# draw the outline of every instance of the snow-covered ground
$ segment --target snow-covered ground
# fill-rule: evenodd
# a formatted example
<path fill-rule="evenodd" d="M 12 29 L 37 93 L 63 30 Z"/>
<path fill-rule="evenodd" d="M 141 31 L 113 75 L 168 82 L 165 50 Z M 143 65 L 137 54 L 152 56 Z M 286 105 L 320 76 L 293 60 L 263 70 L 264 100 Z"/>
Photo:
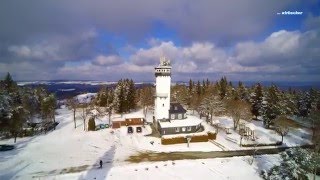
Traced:
<path fill-rule="evenodd" d="M 191 143 L 188 149 L 187 144 L 167 145 L 161 145 L 159 138 L 144 135 L 152 133 L 150 126 L 145 126 L 142 133 L 127 134 L 127 129 L 123 127 L 119 129 L 105 129 L 93 132 L 87 132 L 83 131 L 83 124 L 79 117 L 77 121 L 77 129 L 74 128 L 72 112 L 66 108 L 57 110 L 56 120 L 60 122 L 55 130 L 38 136 L 23 138 L 18 138 L 15 149 L 11 151 L 0 152 L 0 179 L 29 179 L 34 178 L 51 179 L 92 179 L 96 176 L 96 179 L 125 179 L 129 178 L 140 179 L 210 179 L 214 178 L 223 179 L 242 179 L 242 177 L 248 179 L 258 179 L 260 170 L 267 168 L 278 162 L 279 157 L 277 155 L 259 156 L 252 166 L 247 161 L 250 157 L 241 157 L 217 159 L 195 160 L 181 160 L 173 162 L 162 162 L 131 164 L 125 160 L 131 155 L 147 151 L 162 152 L 185 151 L 219 151 L 223 150 L 211 142 L 195 143 Z M 240 149 L 238 145 L 225 139 L 226 134 L 220 131 L 216 141 L 229 149 Z M 294 139 L 301 139 L 300 129 L 296 132 L 292 131 L 292 135 L 285 139 L 285 143 L 296 142 Z M 108 119 L 105 115 L 96 119 L 96 123 L 108 123 Z M 13 139 L 1 140 L 0 144 L 13 144 Z M 204 122 L 202 122 L 206 129 L 214 132 L 214 128 Z M 98 169 L 97 164 L 101 159 L 104 163 L 104 169 Z M 140 109 L 130 115 L 123 115 L 123 116 L 140 115 L 144 115 Z M 147 116 L 147 121 L 152 121 L 152 112 L 150 111 Z M 115 114 L 112 119 L 120 118 L 122 115 Z M 280 138 L 280 135 L 273 134 L 274 138 Z M 149 142 L 154 141 L 153 145 Z"/>
<path fill-rule="evenodd" d="M 90 103 L 92 100 L 97 94 L 98 93 L 84 93 L 86 94 L 81 94 L 76 96 L 76 100 L 77 99 L 79 103 Z"/>
<path fill-rule="evenodd" d="M 199 160 L 190 160 L 168 161 L 134 164 L 130 164 L 123 166 L 114 166 L 110 165 L 103 168 L 104 169 L 94 168 L 87 171 L 76 173 L 57 175 L 46 177 L 48 179 L 109 179 L 107 180 L 132 179 L 141 180 L 141 179 L 164 180 L 180 179 L 187 180 L 202 179 L 200 180 L 219 179 L 244 179 L 251 180 L 261 179 L 259 175 L 261 169 L 270 169 L 273 165 L 278 164 L 279 155 L 257 156 L 251 166 L 249 162 L 251 157 L 245 157 L 223 158 Z"/>
<path fill-rule="evenodd" d="M 264 128 L 262 121 L 253 121 L 250 123 L 254 125 L 254 134 L 255 140 L 247 139 L 249 140 L 243 139 L 241 144 L 273 144 L 277 142 L 281 141 L 281 136 L 273 130 L 268 129 Z M 292 147 L 301 145 L 310 144 L 311 132 L 308 128 L 290 128 L 288 135 L 284 136 L 283 144 L 282 146 Z M 231 128 L 230 130 L 231 134 L 227 134 L 225 131 L 221 130 L 219 132 L 216 141 L 224 146 L 229 150 L 249 149 L 244 147 L 240 147 L 240 135 L 235 131 Z M 233 127 L 233 120 L 229 117 L 214 117 L 214 121 L 219 121 L 222 126 L 229 127 Z M 206 126 L 210 125 L 202 123 Z M 262 146 L 258 148 L 263 148 Z M 209 128 L 211 127 L 206 127 Z"/>

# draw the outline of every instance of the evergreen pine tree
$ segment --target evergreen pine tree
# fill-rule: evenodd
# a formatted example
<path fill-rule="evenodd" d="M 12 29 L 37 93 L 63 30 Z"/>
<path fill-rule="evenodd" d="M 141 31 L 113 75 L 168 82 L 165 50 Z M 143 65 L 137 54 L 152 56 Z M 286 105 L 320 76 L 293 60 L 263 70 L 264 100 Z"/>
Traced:
<path fill-rule="evenodd" d="M 219 94 L 221 99 L 224 99 L 227 94 L 228 88 L 228 82 L 226 77 L 224 75 L 224 78 L 223 76 L 219 82 Z"/>
<path fill-rule="evenodd" d="M 206 89 L 207 89 L 205 80 L 203 80 L 202 83 L 202 94 L 205 94 L 206 93 Z"/>
<path fill-rule="evenodd" d="M 99 106 L 103 107 L 107 106 L 109 102 L 109 99 L 108 94 L 109 96 L 108 90 L 104 85 L 100 90 L 97 95 L 97 101 L 96 101 Z"/>
<path fill-rule="evenodd" d="M 12 78 L 10 74 L 8 73 L 3 81 L 1 81 L 0 100 L 0 130 L 3 131 L 9 131 L 14 138 L 14 142 L 16 142 L 16 139 L 19 133 L 21 132 L 23 124 L 25 123 L 27 119 L 25 113 L 25 111 L 22 104 L 22 98 L 21 94 L 23 94 L 22 90 L 19 91 L 19 89 L 15 82 Z"/>
<path fill-rule="evenodd" d="M 136 91 L 134 83 L 132 79 L 129 82 L 129 86 L 128 99 L 128 103 L 129 105 L 128 110 L 133 109 L 137 108 L 136 107 Z"/>
<path fill-rule="evenodd" d="M 129 101 L 129 80 L 127 79 L 125 79 L 123 83 L 122 90 L 123 96 L 122 94 L 123 99 L 122 104 L 122 112 L 128 112 L 129 110 L 129 104 L 130 106 Z"/>
<path fill-rule="evenodd" d="M 262 176 L 264 179 L 271 180 L 294 179 L 292 180 L 305 180 L 309 179 L 307 175 L 313 171 L 313 167 L 319 167 L 319 155 L 313 153 L 306 149 L 298 148 L 293 148 L 285 151 L 281 153 L 280 154 L 282 160 L 279 165 L 277 165 L 271 168 L 268 172 L 264 171 L 262 172 Z"/>
<path fill-rule="evenodd" d="M 25 116 L 25 112 L 22 106 L 16 106 L 16 107 L 12 109 L 11 114 L 12 114 L 10 118 L 10 126 L 9 124 L 11 134 L 14 138 L 14 143 L 16 143 L 16 140 L 19 133 L 21 132 L 22 128 L 23 125 L 26 120 Z"/>
<path fill-rule="evenodd" d="M 120 96 L 121 92 L 122 80 L 119 80 L 115 88 L 114 93 L 114 99 L 113 104 L 115 111 L 119 113 L 121 111 L 120 107 L 121 101 L 120 103 L 121 99 L 120 99 L 121 97 Z"/>
<path fill-rule="evenodd" d="M 260 110 L 262 106 L 263 98 L 263 92 L 262 87 L 260 83 L 259 83 L 257 84 L 256 84 L 254 88 L 254 92 L 251 94 L 250 101 L 252 105 L 251 110 L 252 114 L 257 118 L 260 114 Z"/>
<path fill-rule="evenodd" d="M 247 90 L 244 85 L 241 81 L 239 81 L 237 91 L 238 94 L 240 99 L 245 101 L 249 101 L 248 93 Z"/>
<path fill-rule="evenodd" d="M 95 131 L 95 119 L 92 117 L 91 117 L 88 122 L 88 131 Z"/>
<path fill-rule="evenodd" d="M 16 83 L 12 78 L 9 72 L 8 71 L 7 75 L 6 75 L 4 80 L 3 83 L 6 91 L 9 93 L 13 92 L 17 90 L 17 85 Z"/>
<path fill-rule="evenodd" d="M 187 104 L 190 108 L 192 102 L 191 102 L 193 98 L 194 84 L 192 80 L 190 78 L 189 82 L 188 91 L 188 100 Z"/>
<path fill-rule="evenodd" d="M 199 80 L 197 83 L 197 95 L 200 96 L 201 96 L 201 85 Z"/>
<path fill-rule="evenodd" d="M 188 89 L 190 95 L 191 93 L 192 95 L 193 87 L 193 82 L 190 78 L 189 83 Z"/>
<path fill-rule="evenodd" d="M 260 112 L 263 118 L 264 124 L 268 129 L 272 123 L 279 115 L 283 114 L 282 108 L 280 104 L 280 94 L 278 89 L 276 85 L 272 85 L 267 91 L 265 101 L 264 100 L 261 110 L 260 108 Z"/>
<path fill-rule="evenodd" d="M 310 109 L 311 105 L 310 96 L 309 92 L 304 92 L 306 93 L 301 92 L 299 93 L 298 94 L 298 104 L 297 102 L 298 112 L 299 116 L 305 117 L 308 116 Z"/>
<path fill-rule="evenodd" d="M 208 78 L 206 80 L 206 87 L 209 87 L 210 86 L 210 82 Z"/>
<path fill-rule="evenodd" d="M 319 97 L 319 93 L 316 89 L 312 88 L 311 88 L 309 92 L 310 96 L 310 107 L 309 114 L 311 110 L 315 110 L 319 109 L 320 100 Z"/>
<path fill-rule="evenodd" d="M 50 95 L 42 100 L 41 105 L 41 110 L 43 118 L 47 120 L 55 122 L 55 113 L 56 103 L 56 99 L 54 95 L 55 94 L 50 94 Z"/>
<path fill-rule="evenodd" d="M 291 115 L 297 115 L 298 113 L 297 103 L 297 99 L 296 94 L 294 94 L 287 92 L 289 93 L 285 93 L 283 94 L 282 103 L 282 107 L 285 112 L 284 114 Z"/>

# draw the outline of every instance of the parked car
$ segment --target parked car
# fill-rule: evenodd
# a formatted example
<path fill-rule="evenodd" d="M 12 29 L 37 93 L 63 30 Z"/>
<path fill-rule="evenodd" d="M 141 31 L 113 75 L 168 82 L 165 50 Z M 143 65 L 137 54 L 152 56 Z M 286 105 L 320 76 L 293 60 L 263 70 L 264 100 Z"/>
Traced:
<path fill-rule="evenodd" d="M 128 134 L 129 133 L 133 133 L 133 127 L 129 126 L 127 129 Z"/>
<path fill-rule="evenodd" d="M 15 148 L 14 145 L 7 145 L 3 144 L 5 145 L 0 145 L 0 151 L 6 151 L 13 150 Z"/>
<path fill-rule="evenodd" d="M 142 128 L 140 127 L 136 127 L 136 131 L 137 133 L 141 133 L 142 132 Z"/>

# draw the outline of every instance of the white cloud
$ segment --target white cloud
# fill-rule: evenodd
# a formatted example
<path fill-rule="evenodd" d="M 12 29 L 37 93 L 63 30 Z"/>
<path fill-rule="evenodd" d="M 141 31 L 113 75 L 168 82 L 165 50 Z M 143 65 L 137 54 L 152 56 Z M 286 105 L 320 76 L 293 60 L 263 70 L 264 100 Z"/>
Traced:
<path fill-rule="evenodd" d="M 59 46 L 48 44 L 40 44 L 38 45 L 28 46 L 24 45 L 18 46 L 15 45 L 8 48 L 8 51 L 22 58 L 27 58 L 41 60 L 51 59 L 52 60 L 62 60 L 62 59 L 59 55 Z"/>
<path fill-rule="evenodd" d="M 316 63 L 317 51 L 310 52 L 310 50 L 316 48 L 319 50 L 320 36 L 314 31 L 310 31 L 302 33 L 298 31 L 289 31 L 281 30 L 273 33 L 263 41 L 258 43 L 252 42 L 243 42 L 236 44 L 235 49 L 234 60 L 240 64 L 244 66 L 253 66 L 276 65 L 285 68 L 288 66 L 295 65 L 298 63 L 303 63 L 306 59 L 310 59 L 311 62 Z M 315 41 L 316 43 L 312 42 Z M 309 37 L 312 36 L 312 38 Z M 315 44 L 318 43 L 318 45 Z"/>
<path fill-rule="evenodd" d="M 273 33 L 262 41 L 258 42 L 249 41 L 241 42 L 236 44 L 233 51 L 228 51 L 222 48 L 218 47 L 213 43 L 207 42 L 195 42 L 188 46 L 176 46 L 172 41 L 151 44 L 150 48 L 139 49 L 130 59 L 132 63 L 142 66 L 147 65 L 151 65 L 155 66 L 158 62 L 159 57 L 163 54 L 173 60 L 172 64 L 176 73 L 203 74 L 207 74 L 234 75 L 237 79 L 236 74 L 250 76 L 249 78 L 253 78 L 259 74 L 260 76 L 272 78 L 278 75 L 284 79 L 293 77 L 297 79 L 301 76 L 309 73 L 314 75 L 316 70 L 320 72 L 318 59 L 320 50 L 320 35 L 315 31 L 309 31 L 305 32 L 281 30 Z M 320 73 L 316 73 L 318 77 Z M 309 63 L 304 63 L 306 61 Z"/>
<path fill-rule="evenodd" d="M 159 61 L 159 57 L 165 55 L 170 58 L 174 60 L 178 55 L 179 52 L 178 47 L 176 47 L 172 41 L 167 41 L 169 42 L 164 42 L 158 43 L 154 46 L 148 49 L 139 48 L 141 49 L 139 49 L 129 58 L 132 63 L 136 65 L 142 66 L 147 65 L 154 65 L 158 63 Z"/>
<path fill-rule="evenodd" d="M 305 24 L 303 24 L 307 27 L 306 28 L 310 30 L 311 29 L 319 29 L 320 25 L 320 16 L 315 16 L 311 14 L 309 14 L 309 15 L 305 21 Z"/>
<path fill-rule="evenodd" d="M 21 43 L 26 38 L 34 38 L 39 36 L 59 33 L 68 35 L 94 27 L 100 29 L 127 37 L 131 40 L 139 40 L 152 33 L 154 23 L 158 22 L 169 29 L 172 29 L 184 42 L 188 42 L 214 40 L 224 43 L 236 42 L 238 40 L 250 38 L 258 35 L 268 27 L 275 17 L 276 13 L 300 3 L 309 4 L 309 2 L 296 0 L 267 1 L 245 0 L 230 1 L 218 0 L 202 0 L 198 2 L 179 0 L 173 1 L 127 0 L 115 1 L 93 0 L 88 1 L 84 0 L 70 0 L 66 1 L 46 0 L 34 0 L 26 2 L 20 2 L 19 6 L 10 1 L 3 1 L 0 7 L 0 20 L 1 24 L 0 33 L 0 40 L 4 39 Z"/>
<path fill-rule="evenodd" d="M 108 66 L 117 65 L 123 62 L 122 58 L 117 55 L 111 55 L 107 56 L 103 55 L 99 55 L 91 62 L 95 65 Z"/>
<path fill-rule="evenodd" d="M 8 52 L 21 59 L 26 60 L 30 59 L 30 60 L 53 61 L 63 61 L 78 60 L 82 58 L 87 58 L 92 56 L 94 52 L 96 37 L 97 39 L 97 32 L 93 29 L 89 29 L 89 30 L 73 34 L 74 35 L 68 36 L 58 35 L 40 39 L 41 40 L 35 39 L 27 44 L 19 45 L 21 44 L 15 45 L 11 45 L 7 48 Z"/>
<path fill-rule="evenodd" d="M 246 41 L 237 43 L 233 49 L 225 49 L 217 46 L 213 43 L 205 41 L 205 42 L 198 41 L 189 45 L 179 46 L 171 41 L 158 41 L 155 43 L 150 43 L 150 47 L 144 48 L 138 48 L 130 46 L 132 54 L 126 59 L 117 55 L 113 55 L 97 54 L 83 63 L 76 62 L 71 65 L 58 64 L 60 65 L 43 64 L 38 68 L 29 69 L 33 66 L 31 61 L 15 67 L 14 65 L 6 65 L 7 70 L 15 72 L 29 70 L 36 74 L 42 74 L 38 77 L 45 77 L 55 79 L 86 79 L 109 80 L 117 80 L 121 78 L 132 78 L 136 80 L 153 80 L 153 75 L 154 67 L 159 63 L 159 59 L 163 54 L 172 60 L 173 72 L 173 77 L 179 78 L 175 80 L 187 80 L 187 78 L 210 78 L 217 79 L 225 75 L 229 77 L 233 80 L 271 80 L 314 81 L 320 79 L 320 64 L 319 59 L 320 45 L 320 34 L 316 31 L 309 31 L 305 32 L 281 30 L 273 33 L 260 42 Z M 22 46 L 18 48 L 12 48 L 11 51 L 24 56 L 31 56 L 33 52 L 32 48 Z M 50 72 L 46 74 L 42 72 L 44 68 L 49 68 L 45 71 Z M 26 74 L 19 73 L 19 77 L 25 77 Z M 22 67 L 29 67 L 24 69 Z"/>

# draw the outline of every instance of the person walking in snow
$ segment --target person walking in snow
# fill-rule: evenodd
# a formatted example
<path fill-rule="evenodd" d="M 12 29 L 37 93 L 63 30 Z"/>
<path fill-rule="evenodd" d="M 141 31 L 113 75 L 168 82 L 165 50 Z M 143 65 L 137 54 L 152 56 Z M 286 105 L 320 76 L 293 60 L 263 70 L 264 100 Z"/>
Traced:
<path fill-rule="evenodd" d="M 101 159 L 100 162 L 100 168 L 102 168 L 103 163 Z"/>

